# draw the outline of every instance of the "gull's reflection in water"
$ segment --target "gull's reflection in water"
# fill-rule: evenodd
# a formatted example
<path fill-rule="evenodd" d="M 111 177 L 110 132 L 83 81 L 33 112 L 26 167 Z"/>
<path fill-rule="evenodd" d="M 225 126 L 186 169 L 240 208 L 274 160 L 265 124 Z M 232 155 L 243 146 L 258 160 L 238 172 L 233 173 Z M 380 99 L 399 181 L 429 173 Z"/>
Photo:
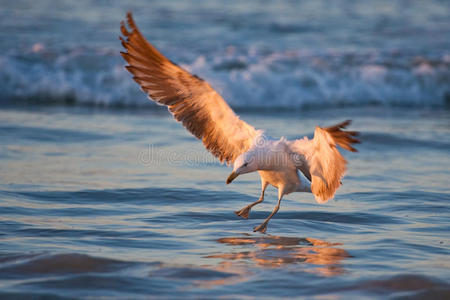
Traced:
<path fill-rule="evenodd" d="M 345 272 L 341 264 L 341 261 L 351 256 L 343 249 L 339 248 L 342 244 L 328 242 L 311 238 L 304 238 L 273 236 L 254 237 L 250 236 L 245 236 L 241 237 L 235 237 L 223 238 L 216 240 L 220 243 L 225 244 L 230 246 L 230 252 L 206 256 L 209 258 L 221 259 L 218 268 L 223 270 L 240 269 L 246 265 L 250 268 L 276 268 L 288 265 L 296 265 L 300 266 L 302 271 L 309 272 L 313 272 L 327 277 L 339 275 Z"/>

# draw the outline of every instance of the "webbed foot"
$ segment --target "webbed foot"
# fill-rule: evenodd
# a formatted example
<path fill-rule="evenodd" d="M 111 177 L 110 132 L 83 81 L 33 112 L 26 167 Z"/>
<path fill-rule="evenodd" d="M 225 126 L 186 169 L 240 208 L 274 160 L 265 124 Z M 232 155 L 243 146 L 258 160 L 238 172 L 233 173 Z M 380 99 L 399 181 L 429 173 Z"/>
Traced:
<path fill-rule="evenodd" d="M 258 226 L 254 227 L 254 230 L 252 231 L 256 232 L 258 231 L 262 233 L 266 233 L 267 227 L 267 222 L 264 222 Z"/>
<path fill-rule="evenodd" d="M 235 211 L 235 214 L 245 219 L 247 219 L 249 216 L 250 211 L 251 207 L 247 206 L 238 211 Z"/>

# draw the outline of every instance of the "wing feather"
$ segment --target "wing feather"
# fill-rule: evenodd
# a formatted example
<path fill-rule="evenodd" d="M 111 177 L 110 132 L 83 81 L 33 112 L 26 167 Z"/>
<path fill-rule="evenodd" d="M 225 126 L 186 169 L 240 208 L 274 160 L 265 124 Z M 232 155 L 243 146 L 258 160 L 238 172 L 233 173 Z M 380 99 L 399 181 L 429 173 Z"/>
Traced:
<path fill-rule="evenodd" d="M 294 161 L 297 167 L 311 182 L 311 188 L 312 192 L 315 196 L 317 202 L 323 203 L 334 197 L 336 190 L 340 187 L 342 178 L 346 170 L 346 166 L 347 162 L 336 147 L 339 146 L 345 149 L 354 152 L 358 151 L 352 145 L 352 144 L 361 142 L 354 137 L 359 133 L 355 131 L 344 131 L 343 129 L 350 124 L 349 120 L 333 126 L 324 128 L 316 127 L 313 140 L 309 140 L 305 138 L 293 141 L 290 145 L 291 151 L 296 155 Z"/>
<path fill-rule="evenodd" d="M 191 74 L 168 59 L 146 40 L 140 32 L 133 19 L 132 15 L 128 12 L 127 17 L 128 30 L 124 22 L 121 23 L 121 32 L 123 36 L 120 39 L 125 50 L 121 54 L 128 64 L 126 68 L 133 76 L 133 78 L 147 95 L 158 104 L 167 106 L 175 119 L 183 124 L 185 128 L 202 141 L 205 147 L 222 162 L 230 163 L 251 146 L 258 133 L 254 128 L 239 118 L 217 92 L 206 82 L 195 75 Z"/>

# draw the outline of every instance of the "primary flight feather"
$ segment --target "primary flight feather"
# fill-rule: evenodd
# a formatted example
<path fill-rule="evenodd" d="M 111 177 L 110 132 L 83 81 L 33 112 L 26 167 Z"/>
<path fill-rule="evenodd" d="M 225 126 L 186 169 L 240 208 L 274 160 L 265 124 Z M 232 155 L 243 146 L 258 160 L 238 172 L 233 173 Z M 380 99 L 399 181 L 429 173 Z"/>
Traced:
<path fill-rule="evenodd" d="M 346 121 L 331 127 L 324 128 L 316 127 L 312 141 L 306 138 L 290 141 L 283 138 L 279 140 L 272 139 L 239 118 L 220 95 L 204 80 L 188 72 L 168 59 L 145 39 L 134 22 L 132 15 L 127 13 L 127 26 L 121 22 L 122 44 L 125 49 L 121 54 L 128 64 L 126 68 L 147 95 L 158 104 L 167 106 L 173 117 L 195 136 L 202 141 L 205 147 L 222 162 L 233 165 L 233 171 L 227 179 L 227 184 L 232 182 L 239 175 L 256 171 L 260 174 L 262 186 L 261 196 L 257 201 L 236 212 L 239 216 L 247 218 L 252 207 L 263 201 L 265 188 L 270 184 L 278 189 L 278 203 L 274 210 L 262 224 L 254 228 L 254 231 L 265 232 L 270 219 L 278 210 L 283 196 L 293 192 L 312 192 L 318 202 L 322 203 L 332 198 L 340 185 L 346 168 L 346 161 L 338 151 L 337 146 L 355 153 L 352 143 L 360 143 L 355 137 L 358 132 L 342 130 L 351 123 Z"/>

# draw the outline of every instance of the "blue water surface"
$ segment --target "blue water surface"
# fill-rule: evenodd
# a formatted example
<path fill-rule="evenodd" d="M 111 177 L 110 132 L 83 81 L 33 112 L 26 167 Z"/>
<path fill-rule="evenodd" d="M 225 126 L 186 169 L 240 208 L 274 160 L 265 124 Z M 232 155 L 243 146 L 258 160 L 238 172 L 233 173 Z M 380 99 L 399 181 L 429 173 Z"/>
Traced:
<path fill-rule="evenodd" d="M 253 298 L 414 299 L 450 299 L 450 112 L 448 108 L 450 89 L 450 7 L 446 1 L 275 1 L 16 1 L 3 2 L 0 9 L 0 190 L 0 299 L 135 299 L 212 298 L 241 299 Z M 361 131 L 359 153 L 344 153 L 350 166 L 335 199 L 319 206 L 310 193 L 288 194 L 269 226 L 267 234 L 252 233 L 252 228 L 264 220 L 276 204 L 276 189 L 269 188 L 264 202 L 255 207 L 246 221 L 233 213 L 259 197 L 260 185 L 258 174 L 241 175 L 231 186 L 224 183 L 231 169 L 223 166 L 162 109 L 149 102 L 125 70 L 120 54 L 119 23 L 130 10 L 145 36 L 174 61 L 210 82 L 239 114 L 241 118 L 271 136 L 292 139 L 312 135 L 316 125 L 327 126 L 352 118 L 351 129 Z"/>
<path fill-rule="evenodd" d="M 348 117 L 355 119 L 352 128 L 362 131 L 358 154 L 348 154 L 349 170 L 335 199 L 324 205 L 316 204 L 311 194 L 295 193 L 286 197 L 280 210 L 269 224 L 268 234 L 253 233 L 252 229 L 270 213 L 276 201 L 276 189 L 269 188 L 265 202 L 254 208 L 248 220 L 240 219 L 233 212 L 258 198 L 260 185 L 257 174 L 241 176 L 232 185 L 224 185 L 229 170 L 217 162 L 180 126 L 164 111 L 109 110 L 93 111 L 89 108 L 25 108 L 0 109 L 0 128 L 2 135 L 0 170 L 0 221 L 2 230 L 0 248 L 0 279 L 2 298 L 46 295 L 81 298 L 103 296 L 116 298 L 181 297 L 206 297 L 227 296 L 231 298 L 262 297 L 332 296 L 336 298 L 361 297 L 447 297 L 449 293 L 450 193 L 448 183 L 450 165 L 448 112 L 408 110 L 386 112 L 382 109 L 342 109 L 296 113 L 242 113 L 241 117 L 259 128 L 265 127 L 272 136 L 285 135 L 290 138 L 311 134 L 315 124 L 331 124 Z"/>

